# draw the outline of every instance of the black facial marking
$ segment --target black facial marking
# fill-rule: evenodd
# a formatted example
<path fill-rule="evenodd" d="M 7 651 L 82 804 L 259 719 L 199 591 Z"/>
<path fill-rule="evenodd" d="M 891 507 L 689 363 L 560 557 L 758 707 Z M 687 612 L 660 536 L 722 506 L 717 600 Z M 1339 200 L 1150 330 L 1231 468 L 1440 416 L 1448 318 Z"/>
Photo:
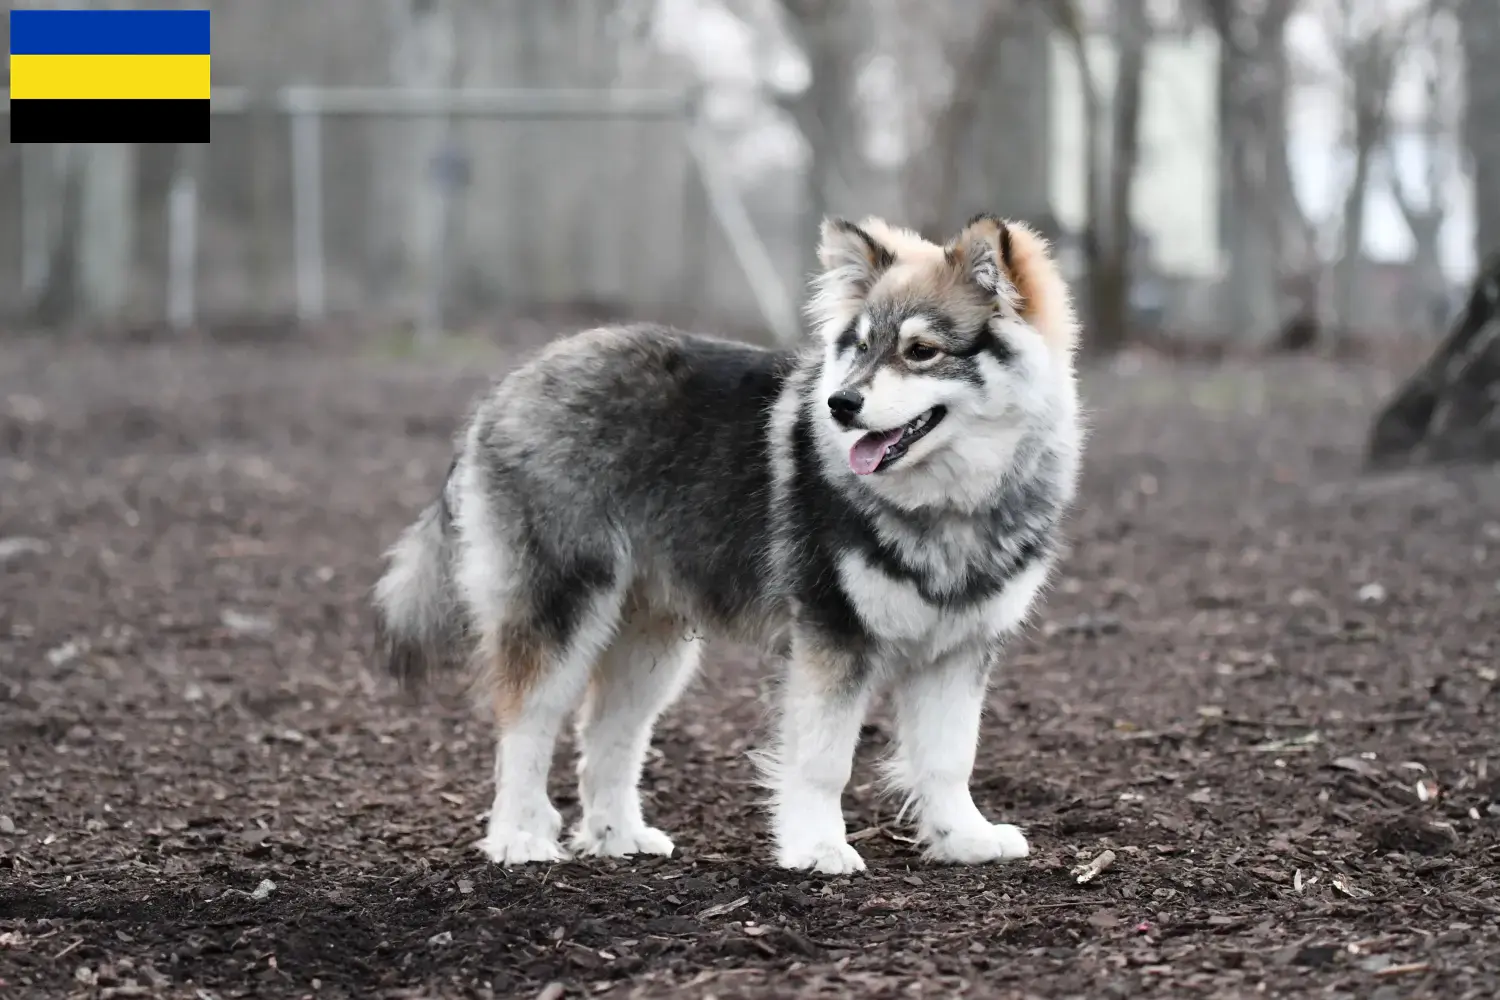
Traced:
<path fill-rule="evenodd" d="M 835 341 L 835 349 L 838 354 L 842 354 L 854 347 L 858 340 L 858 318 L 847 326 L 838 336 Z"/>
<path fill-rule="evenodd" d="M 931 305 L 897 301 L 871 303 L 864 314 L 869 324 L 866 341 L 869 349 L 857 355 L 844 380 L 845 385 L 855 387 L 866 384 L 879 368 L 895 363 L 906 365 L 907 359 L 898 360 L 901 327 L 908 320 L 916 319 L 925 323 L 929 336 L 941 350 L 938 358 L 924 361 L 921 371 L 936 377 L 960 379 L 981 388 L 984 384 L 984 376 L 977 362 L 978 355 L 987 354 L 1003 365 L 1012 361 L 1015 354 L 1003 339 L 995 335 L 987 324 L 971 332 L 960 331 L 952 317 Z M 835 341 L 837 352 L 842 356 L 848 348 L 844 346 L 853 329 L 853 324 Z"/>
<path fill-rule="evenodd" d="M 1003 339 L 996 335 L 987 323 L 974 333 L 968 346 L 953 352 L 955 357 L 967 359 L 977 358 L 981 354 L 988 354 L 1003 365 L 1014 360 L 1015 353 Z"/>
<path fill-rule="evenodd" d="M 946 340 L 951 339 L 955 333 L 955 325 L 951 318 L 937 310 L 927 310 L 912 315 L 920 317 L 926 324 L 932 333 Z"/>

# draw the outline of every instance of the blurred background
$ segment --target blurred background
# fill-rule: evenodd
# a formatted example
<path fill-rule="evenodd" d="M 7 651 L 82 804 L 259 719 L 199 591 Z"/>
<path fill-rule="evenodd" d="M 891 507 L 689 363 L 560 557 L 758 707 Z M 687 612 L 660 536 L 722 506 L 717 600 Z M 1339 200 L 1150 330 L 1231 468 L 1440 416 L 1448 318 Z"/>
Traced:
<path fill-rule="evenodd" d="M 1311 995 L 1411 989 L 1450 998 L 1500 996 L 1500 755 L 1500 0 L 226 0 L 213 6 L 213 142 L 207 146 L 6 145 L 0 164 L 0 994 L 27 996 L 485 997 L 638 995 L 633 977 L 675 996 Z M 773 707 L 774 671 L 754 650 L 717 645 L 704 675 L 658 728 L 642 796 L 683 853 L 663 864 L 500 871 L 471 849 L 490 801 L 493 728 L 452 682 L 417 704 L 394 695 L 378 667 L 368 600 L 384 549 L 439 490 L 468 401 L 537 345 L 583 323 L 654 318 L 765 343 L 794 340 L 820 216 L 880 214 L 942 240 L 981 210 L 1029 220 L 1055 241 L 1087 320 L 1081 388 L 1090 430 L 1067 558 L 995 680 L 973 786 L 985 813 L 1024 823 L 1036 853 L 1027 866 L 982 872 L 923 867 L 874 766 L 893 745 L 883 708 L 867 725 L 845 809 L 871 870 L 850 888 L 773 885 L 750 757 Z M 1120 861 L 1087 890 L 1060 874 L 1112 844 Z M 558 759 L 551 794 L 570 821 L 578 813 L 571 768 Z"/>
<path fill-rule="evenodd" d="M 1103 351 L 1149 339 L 1207 349 L 1359 344 L 1433 335 L 1451 320 L 1483 251 L 1500 247 L 1500 10 L 1489 0 L 353 0 L 213 2 L 214 137 L 210 146 L 10 144 L 0 156 L 0 308 L 11 325 L 245 326 L 342 319 L 429 334 L 561 317 L 630 316 L 706 326 L 762 340 L 794 336 L 819 216 L 881 214 L 941 239 L 978 210 L 1030 220 L 1056 241 L 1091 320 L 1090 343 Z"/>

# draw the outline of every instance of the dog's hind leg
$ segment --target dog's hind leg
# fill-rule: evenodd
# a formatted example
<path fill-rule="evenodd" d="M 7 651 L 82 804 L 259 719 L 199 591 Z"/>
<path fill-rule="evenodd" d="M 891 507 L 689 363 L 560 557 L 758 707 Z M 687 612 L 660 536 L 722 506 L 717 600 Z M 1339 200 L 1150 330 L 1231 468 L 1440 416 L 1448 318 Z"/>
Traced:
<path fill-rule="evenodd" d="M 495 794 L 485 837 L 478 846 L 491 860 L 506 865 L 538 861 L 556 861 L 566 857 L 558 841 L 563 819 L 549 799 L 547 785 L 556 742 L 568 715 L 580 701 L 597 658 L 611 640 L 618 625 L 622 593 L 609 574 L 586 576 L 559 574 L 543 587 L 532 581 L 512 595 L 512 606 L 494 628 L 481 628 L 479 682 L 493 706 L 499 734 L 494 764 Z"/>
<path fill-rule="evenodd" d="M 618 621 L 619 594 L 607 590 L 589 597 L 575 627 L 564 642 L 556 641 L 532 624 L 501 627 L 493 643 L 481 641 L 481 655 L 492 659 L 490 688 L 499 732 L 494 763 L 495 795 L 485 836 L 478 846 L 492 860 L 503 865 L 560 860 L 566 856 L 558 841 L 563 819 L 548 797 L 547 785 L 556 743 L 563 725 L 582 695 L 596 659 Z"/>
<path fill-rule="evenodd" d="M 507 865 L 564 858 L 559 839 L 563 820 L 546 791 L 558 735 L 582 696 L 598 657 L 615 637 L 630 575 L 625 554 L 595 511 L 569 510 L 563 501 L 528 496 L 537 490 L 535 474 L 528 479 L 501 447 L 505 435 L 480 419 L 474 425 L 453 475 L 454 579 L 468 629 L 477 642 L 474 678 L 477 698 L 491 707 L 498 732 L 494 766 L 495 793 L 485 836 L 477 845 L 491 860 Z"/>
<path fill-rule="evenodd" d="M 570 840 L 570 847 L 582 854 L 617 857 L 638 854 L 671 855 L 674 846 L 669 836 L 645 823 L 638 786 L 656 719 L 677 697 L 690 680 L 699 660 L 702 641 L 691 634 L 687 623 L 673 616 L 654 614 L 642 609 L 628 614 L 613 642 L 599 659 L 577 718 L 579 796 L 584 813 Z"/>

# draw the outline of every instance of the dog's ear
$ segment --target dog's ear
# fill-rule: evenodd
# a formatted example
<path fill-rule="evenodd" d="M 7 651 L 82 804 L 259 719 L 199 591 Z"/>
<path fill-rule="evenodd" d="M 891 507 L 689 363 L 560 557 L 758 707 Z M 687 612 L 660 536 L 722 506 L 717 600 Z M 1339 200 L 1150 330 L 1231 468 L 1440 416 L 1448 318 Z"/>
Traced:
<path fill-rule="evenodd" d="M 823 270 L 813 278 L 811 293 L 805 307 L 809 319 L 820 328 L 841 329 L 857 314 L 864 300 L 884 272 L 895 264 L 895 254 L 864 228 L 843 218 L 829 217 L 822 222 L 818 258 Z"/>
<path fill-rule="evenodd" d="M 845 289 L 851 295 L 864 296 L 881 276 L 895 261 L 894 255 L 863 228 L 845 219 L 830 216 L 822 222 L 818 254 L 825 278 Z"/>
<path fill-rule="evenodd" d="M 1052 348 L 1071 355 L 1078 342 L 1079 328 L 1070 293 L 1046 239 L 1024 222 L 983 215 L 975 217 L 944 249 L 950 267 L 957 269 L 959 279 L 978 287 L 998 307 L 1013 309 L 1016 315 L 1037 330 Z"/>
<path fill-rule="evenodd" d="M 998 301 L 1015 304 L 1016 290 L 1014 276 L 1012 237 L 1011 229 L 1006 222 L 992 215 L 978 215 L 972 219 L 944 249 L 949 265 L 962 271 L 964 278 Z"/>

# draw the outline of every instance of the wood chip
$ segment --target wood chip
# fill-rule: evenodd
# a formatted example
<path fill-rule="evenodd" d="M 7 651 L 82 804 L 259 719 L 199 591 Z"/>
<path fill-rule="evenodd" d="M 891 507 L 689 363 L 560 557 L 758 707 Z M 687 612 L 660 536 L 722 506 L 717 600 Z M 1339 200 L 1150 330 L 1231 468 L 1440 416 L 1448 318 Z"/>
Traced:
<path fill-rule="evenodd" d="M 1352 898 L 1360 898 L 1369 894 L 1365 891 L 1354 886 L 1343 876 L 1334 876 L 1331 880 L 1331 884 L 1335 889 Z"/>
<path fill-rule="evenodd" d="M 1353 772 L 1369 778 L 1379 778 L 1382 773 L 1379 767 L 1372 763 L 1358 757 L 1348 756 L 1343 756 L 1332 760 L 1331 765 L 1336 768 Z"/>
<path fill-rule="evenodd" d="M 1430 970 L 1430 962 L 1414 962 L 1389 966 L 1380 970 L 1374 974 L 1381 977 L 1423 972 Z"/>
<path fill-rule="evenodd" d="M 747 894 L 727 903 L 711 906 L 699 912 L 698 916 L 701 920 L 724 915 L 748 903 L 750 898 Z"/>
<path fill-rule="evenodd" d="M 1076 878 L 1077 884 L 1086 884 L 1111 867 L 1115 859 L 1114 851 L 1107 849 L 1087 864 L 1076 866 L 1071 872 Z"/>

